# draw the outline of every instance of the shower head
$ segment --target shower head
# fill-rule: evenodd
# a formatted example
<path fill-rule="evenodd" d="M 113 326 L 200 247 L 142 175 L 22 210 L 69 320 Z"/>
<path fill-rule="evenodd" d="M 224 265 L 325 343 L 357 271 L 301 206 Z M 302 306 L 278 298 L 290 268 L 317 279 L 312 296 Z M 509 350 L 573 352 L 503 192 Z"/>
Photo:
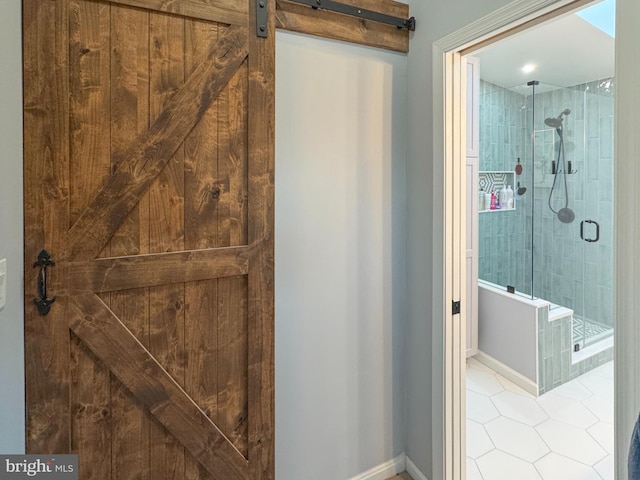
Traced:
<path fill-rule="evenodd" d="M 564 116 L 568 115 L 572 112 L 571 111 L 570 109 L 566 109 L 561 112 L 559 116 L 554 118 L 545 118 L 544 123 L 548 126 L 558 129 L 562 128 L 563 115 Z"/>
<path fill-rule="evenodd" d="M 563 118 L 560 117 L 556 118 L 546 118 L 543 122 L 548 126 L 554 128 L 561 128 L 562 126 L 562 119 Z"/>

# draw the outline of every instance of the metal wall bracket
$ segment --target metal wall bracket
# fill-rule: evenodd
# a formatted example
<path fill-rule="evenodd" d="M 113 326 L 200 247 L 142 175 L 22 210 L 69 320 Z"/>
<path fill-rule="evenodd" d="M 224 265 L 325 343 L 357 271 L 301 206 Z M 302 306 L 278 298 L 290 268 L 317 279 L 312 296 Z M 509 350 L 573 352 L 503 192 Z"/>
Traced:
<path fill-rule="evenodd" d="M 256 36 L 266 38 L 268 34 L 268 30 L 267 0 L 256 0 Z"/>
<path fill-rule="evenodd" d="M 397 27 L 399 29 L 406 29 L 410 31 L 415 31 L 416 24 L 415 17 L 405 19 L 341 3 L 331 0 L 291 0 L 291 1 L 309 6 L 315 9 L 320 9 L 327 10 L 347 15 L 390 25 Z"/>

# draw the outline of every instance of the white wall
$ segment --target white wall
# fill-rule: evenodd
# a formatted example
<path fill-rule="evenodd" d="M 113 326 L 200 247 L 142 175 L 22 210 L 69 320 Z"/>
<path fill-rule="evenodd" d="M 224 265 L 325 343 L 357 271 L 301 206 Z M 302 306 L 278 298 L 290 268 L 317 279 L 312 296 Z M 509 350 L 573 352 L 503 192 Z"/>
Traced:
<path fill-rule="evenodd" d="M 409 120 L 407 170 L 407 318 L 407 426 L 407 454 L 421 471 L 433 480 L 438 480 L 438 472 L 433 472 L 434 456 L 439 455 L 438 447 L 432 440 L 432 406 L 437 422 L 439 405 L 431 400 L 441 393 L 432 389 L 432 356 L 441 354 L 441 339 L 432 338 L 433 320 L 438 321 L 443 313 L 432 311 L 435 297 L 441 303 L 443 286 L 432 278 L 442 278 L 442 258 L 433 258 L 432 251 L 442 240 L 439 235 L 442 229 L 442 185 L 433 185 L 433 180 L 441 170 L 439 160 L 434 163 L 433 155 L 432 46 L 434 42 L 499 8 L 508 4 L 511 0 L 409 0 L 411 15 L 416 17 L 417 27 L 411 38 L 408 71 Z"/>
<path fill-rule="evenodd" d="M 0 17 L 0 128 L 0 258 L 7 258 L 7 303 L 0 313 L 0 453 L 24 453 L 25 444 L 24 425 L 24 375 L 23 328 L 24 324 L 23 307 L 23 279 L 22 162 L 22 109 L 21 4 L 20 0 L 3 0 Z"/>
<path fill-rule="evenodd" d="M 404 345 L 405 263 L 405 161 L 407 56 L 284 32 L 277 32 L 276 119 L 276 471 L 277 480 L 343 480 L 389 460 L 405 450 Z"/>

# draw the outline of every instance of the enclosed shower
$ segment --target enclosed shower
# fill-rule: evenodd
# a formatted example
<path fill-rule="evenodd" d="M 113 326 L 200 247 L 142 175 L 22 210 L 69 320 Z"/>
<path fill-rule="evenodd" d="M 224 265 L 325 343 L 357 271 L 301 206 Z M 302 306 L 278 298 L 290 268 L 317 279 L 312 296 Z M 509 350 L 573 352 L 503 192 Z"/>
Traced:
<path fill-rule="evenodd" d="M 533 80 L 522 86 L 507 89 L 485 81 L 480 83 L 480 162 L 479 191 L 500 191 L 506 183 L 520 192 L 512 209 L 481 209 L 478 220 L 479 284 L 507 292 L 515 298 L 528 299 L 535 305 L 545 302 L 550 306 L 545 321 L 537 320 L 538 377 L 549 377 L 546 384 L 541 379 L 542 392 L 612 358 L 613 308 L 613 79 L 605 79 L 568 87 L 558 87 Z M 554 364 L 561 356 L 564 360 L 562 366 Z M 564 321 L 550 321 L 557 317 Z"/>

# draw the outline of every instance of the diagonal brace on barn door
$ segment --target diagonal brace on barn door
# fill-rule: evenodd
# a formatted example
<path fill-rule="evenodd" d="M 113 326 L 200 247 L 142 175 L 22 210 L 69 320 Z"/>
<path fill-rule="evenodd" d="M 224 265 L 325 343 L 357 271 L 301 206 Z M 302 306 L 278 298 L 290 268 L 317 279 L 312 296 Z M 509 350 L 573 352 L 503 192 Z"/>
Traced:
<path fill-rule="evenodd" d="M 248 34 L 246 28 L 231 26 L 209 51 L 208 61 L 201 63 L 183 85 L 166 104 L 165 108 L 148 130 L 139 136 L 119 160 L 116 172 L 110 176 L 70 230 L 69 235 L 69 259 L 76 260 L 95 258 L 138 202 L 144 193 L 167 164 L 212 103 L 224 88 L 248 55 Z"/>
<path fill-rule="evenodd" d="M 248 461 L 216 425 L 211 420 L 99 297 L 91 294 L 71 297 L 71 315 L 69 323 L 70 328 L 154 417 L 167 428 L 204 467 L 215 479 L 234 480 L 249 480 Z"/>
<path fill-rule="evenodd" d="M 331 0 L 290 0 L 296 3 L 307 5 L 314 9 L 319 9 L 326 10 L 342 14 L 386 24 L 402 29 L 406 29 L 410 31 L 415 31 L 416 22 L 414 16 L 406 19 L 342 3 Z"/>

